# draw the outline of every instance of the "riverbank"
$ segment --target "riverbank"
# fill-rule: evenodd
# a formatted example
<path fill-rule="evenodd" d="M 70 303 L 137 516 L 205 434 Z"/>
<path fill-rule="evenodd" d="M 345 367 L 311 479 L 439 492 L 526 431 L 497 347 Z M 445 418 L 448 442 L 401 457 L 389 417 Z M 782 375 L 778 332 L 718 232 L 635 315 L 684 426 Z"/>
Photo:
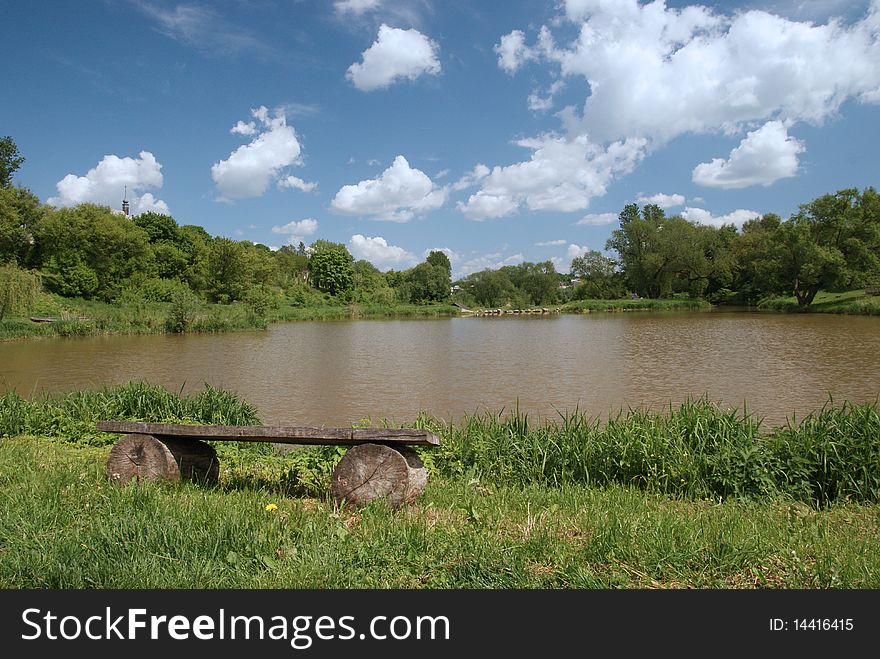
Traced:
<path fill-rule="evenodd" d="M 259 310 L 248 304 L 238 303 L 224 305 L 191 302 L 183 309 L 171 302 L 143 302 L 115 304 L 42 294 L 31 316 L 7 318 L 0 322 L 0 341 L 29 338 L 119 334 L 198 333 L 260 330 L 275 322 L 380 318 L 427 318 L 459 315 L 459 310 L 451 305 L 363 305 L 357 304 L 302 307 L 281 303 L 274 307 Z"/>
<path fill-rule="evenodd" d="M 798 306 L 795 297 L 774 297 L 761 301 L 758 305 L 759 309 L 785 312 L 804 313 L 823 313 L 880 316 L 880 295 L 870 295 L 865 293 L 864 289 L 833 293 L 829 292 L 819 292 L 813 302 L 807 309 L 803 309 Z"/>
<path fill-rule="evenodd" d="M 534 429 L 524 417 L 475 416 L 454 427 L 423 416 L 414 423 L 439 433 L 443 443 L 437 449 L 418 449 L 431 476 L 417 504 L 394 512 L 379 501 L 357 512 L 335 509 L 329 496 L 329 476 L 343 450 L 311 447 L 280 456 L 270 446 L 215 442 L 221 462 L 220 483 L 214 488 L 146 482 L 119 487 L 107 483 L 104 463 L 115 436 L 93 430 L 98 418 L 256 424 L 253 408 L 227 392 L 209 388 L 194 397 L 181 397 L 149 384 L 132 385 L 28 401 L 7 392 L 0 402 L 0 506 L 0 583 L 13 588 L 875 588 L 880 587 L 880 490 L 880 414 L 876 405 L 826 407 L 791 427 L 762 428 L 759 422 L 697 400 L 663 414 L 630 412 L 602 424 L 577 414 Z"/>

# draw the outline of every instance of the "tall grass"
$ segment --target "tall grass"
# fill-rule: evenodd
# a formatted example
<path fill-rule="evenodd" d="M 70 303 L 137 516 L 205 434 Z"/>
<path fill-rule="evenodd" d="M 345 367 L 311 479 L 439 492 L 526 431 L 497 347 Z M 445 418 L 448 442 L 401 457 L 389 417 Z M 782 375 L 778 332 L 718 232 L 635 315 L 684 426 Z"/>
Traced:
<path fill-rule="evenodd" d="M 94 391 L 82 391 L 53 395 L 46 394 L 31 400 L 26 399 L 11 390 L 0 396 L 0 438 L 26 434 L 58 438 L 71 442 L 92 445 L 106 445 L 115 441 L 115 435 L 96 431 L 95 425 L 98 420 L 135 420 L 155 422 L 211 424 L 226 425 L 251 425 L 259 423 L 256 409 L 230 392 L 207 385 L 197 394 L 189 396 L 175 394 L 160 386 L 142 382 L 132 382 L 121 386 L 110 386 Z"/>
<path fill-rule="evenodd" d="M 364 318 L 427 318 L 455 316 L 460 314 L 458 307 L 437 304 L 431 305 L 400 304 L 394 305 L 370 304 L 350 304 L 346 305 L 326 305 L 298 307 L 282 305 L 270 312 L 270 320 L 278 321 L 342 320 Z"/>
<path fill-rule="evenodd" d="M 415 425 L 433 430 L 443 438 L 440 447 L 419 450 L 428 469 L 438 477 L 471 478 L 497 486 L 528 487 L 559 487 L 574 485 L 601 488 L 623 486 L 684 500 L 721 500 L 783 497 L 819 508 L 843 501 L 880 503 L 880 412 L 877 404 L 829 404 L 801 420 L 764 430 L 760 420 L 736 410 L 725 410 L 704 398 L 689 400 L 663 413 L 632 409 L 602 421 L 579 412 L 561 414 L 559 419 L 532 424 L 527 414 L 474 414 L 455 425 L 421 415 Z M 256 409 L 229 392 L 209 386 L 194 396 L 182 396 L 140 381 L 126 385 L 26 400 L 12 391 L 0 396 L 0 436 L 33 435 L 60 438 L 68 442 L 99 446 L 111 444 L 116 436 L 95 430 L 96 420 L 115 419 L 232 425 L 258 425 Z M 270 444 L 221 443 L 225 455 L 241 450 L 262 452 L 259 468 L 234 469 L 227 475 L 241 485 L 258 486 L 268 481 L 288 493 L 314 494 L 328 491 L 330 473 L 343 452 L 335 447 L 297 451 L 295 457 L 276 456 Z"/>
<path fill-rule="evenodd" d="M 432 477 L 418 504 L 394 512 L 380 501 L 356 512 L 337 510 L 327 498 L 290 498 L 277 487 L 225 487 L 226 473 L 222 471 L 220 488 L 135 481 L 123 487 L 108 482 L 103 469 L 107 448 L 81 447 L 18 437 L 0 444 L 0 588 L 802 588 L 880 588 L 880 517 L 876 506 L 835 505 L 821 511 L 781 501 L 676 501 L 664 496 L 614 485 L 602 489 L 567 484 L 559 487 L 493 485 L 473 478 Z"/>
<path fill-rule="evenodd" d="M 712 307 L 707 301 L 700 299 L 621 299 L 619 300 L 579 300 L 566 303 L 561 308 L 563 312 L 576 313 L 584 313 L 601 311 L 664 310 L 678 310 L 682 309 L 693 310 L 706 310 Z"/>
<path fill-rule="evenodd" d="M 444 437 L 442 445 L 426 457 L 438 472 L 450 476 L 472 474 L 484 481 L 500 484 L 559 486 L 576 483 L 600 488 L 618 484 L 683 499 L 714 500 L 784 496 L 819 508 L 841 500 L 880 502 L 880 414 L 876 405 L 830 404 L 799 422 L 763 431 L 760 422 L 749 415 L 720 408 L 705 399 L 690 400 L 664 414 L 635 410 L 620 413 L 603 424 L 580 413 L 562 415 L 561 420 L 532 427 L 526 414 L 469 416 L 458 426 L 422 419 L 423 426 L 432 427 Z"/>

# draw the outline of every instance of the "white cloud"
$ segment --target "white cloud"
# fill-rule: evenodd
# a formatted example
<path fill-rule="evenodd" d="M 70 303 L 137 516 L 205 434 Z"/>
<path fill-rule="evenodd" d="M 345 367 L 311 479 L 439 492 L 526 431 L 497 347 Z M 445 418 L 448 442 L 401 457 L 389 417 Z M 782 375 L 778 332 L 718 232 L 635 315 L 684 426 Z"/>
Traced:
<path fill-rule="evenodd" d="M 609 212 L 596 214 L 587 214 L 574 224 L 581 225 L 599 226 L 612 224 L 618 221 L 618 214 Z"/>
<path fill-rule="evenodd" d="M 701 224 L 717 227 L 727 224 L 732 224 L 740 228 L 747 221 L 761 217 L 761 214 L 751 210 L 739 209 L 725 215 L 719 216 L 714 216 L 708 211 L 704 209 L 690 207 L 686 207 L 681 214 L 684 219 Z"/>
<path fill-rule="evenodd" d="M 513 74 L 527 61 L 536 57 L 532 50 L 525 45 L 525 34 L 520 30 L 513 30 L 508 34 L 501 37 L 500 43 L 493 48 L 498 55 L 498 66 L 510 74 Z"/>
<path fill-rule="evenodd" d="M 502 267 L 510 265 L 517 265 L 523 263 L 525 259 L 523 254 L 519 253 L 502 258 L 502 253 L 490 253 L 470 259 L 462 264 L 460 270 L 456 273 L 455 278 L 461 278 L 473 273 L 488 269 L 496 270 Z"/>
<path fill-rule="evenodd" d="M 284 225 L 277 225 L 272 227 L 271 232 L 279 234 L 288 235 L 287 244 L 294 245 L 305 241 L 306 237 L 314 234 L 318 227 L 318 221 L 311 218 L 307 218 L 299 221 L 292 221 Z"/>
<path fill-rule="evenodd" d="M 685 204 L 685 196 L 678 194 L 672 194 L 658 193 L 653 195 L 648 196 L 640 194 L 635 201 L 641 204 L 652 204 L 658 206 L 663 209 L 667 209 Z"/>
<path fill-rule="evenodd" d="M 169 215 L 169 208 L 165 201 L 155 198 L 151 192 L 146 192 L 138 197 L 137 196 L 130 202 L 133 214 L 138 214 L 146 212 L 154 212 Z"/>
<path fill-rule="evenodd" d="M 377 9 L 381 5 L 381 0 L 334 0 L 334 7 L 337 14 L 342 15 L 350 13 L 359 16 L 369 11 Z"/>
<path fill-rule="evenodd" d="M 580 246 L 576 244 L 569 244 L 567 251 L 567 257 L 569 261 L 573 260 L 574 258 L 582 256 L 589 251 L 589 246 Z"/>
<path fill-rule="evenodd" d="M 528 96 L 527 101 L 529 109 L 536 112 L 544 112 L 552 108 L 554 104 L 556 95 L 564 86 L 563 80 L 556 80 L 548 89 L 545 96 L 541 96 L 538 92 L 534 92 Z"/>
<path fill-rule="evenodd" d="M 533 150 L 530 160 L 502 167 L 495 166 L 489 175 L 481 180 L 481 189 L 458 207 L 470 219 L 481 220 L 505 216 L 524 206 L 531 210 L 544 210 L 570 212 L 587 208 L 592 197 L 604 195 L 608 184 L 615 176 L 629 173 L 644 154 L 645 140 L 628 140 L 614 143 L 605 148 L 593 143 L 585 135 L 569 139 L 559 135 L 547 134 L 535 138 L 519 140 L 516 144 Z"/>
<path fill-rule="evenodd" d="M 238 134 L 248 136 L 255 134 L 257 132 L 256 125 L 253 121 L 246 123 L 243 121 L 239 120 L 234 127 L 230 129 L 230 133 L 234 134 Z"/>
<path fill-rule="evenodd" d="M 221 200 L 255 197 L 263 195 L 270 184 L 283 175 L 283 169 L 288 166 L 301 164 L 301 147 L 293 127 L 287 124 L 283 111 L 276 111 L 271 117 L 265 105 L 251 111 L 257 136 L 250 143 L 241 146 L 231 153 L 229 157 L 214 164 L 211 169 L 212 177 L 221 194 Z M 237 130 L 242 122 L 238 122 L 232 131 L 240 133 L 242 129 Z"/>
<path fill-rule="evenodd" d="M 472 171 L 466 174 L 455 183 L 452 186 L 453 190 L 460 191 L 476 185 L 492 172 L 485 164 L 477 164 Z"/>
<path fill-rule="evenodd" d="M 558 240 L 551 240 L 539 242 L 535 243 L 536 246 L 559 246 L 564 245 L 568 242 L 562 238 Z"/>
<path fill-rule="evenodd" d="M 788 134 L 786 125 L 780 121 L 769 121 L 757 130 L 749 132 L 737 147 L 732 150 L 728 159 L 715 158 L 711 162 L 698 164 L 692 171 L 692 181 L 699 185 L 727 189 L 743 188 L 754 185 L 768 186 L 777 180 L 795 176 L 798 169 L 798 155 L 804 151 L 804 144 Z"/>
<path fill-rule="evenodd" d="M 282 189 L 285 188 L 294 188 L 306 192 L 311 192 L 317 187 L 317 183 L 313 182 L 307 182 L 293 175 L 289 175 L 278 180 L 278 187 Z"/>
<path fill-rule="evenodd" d="M 400 247 L 388 244 L 384 237 L 366 237 L 360 234 L 355 234 L 350 238 L 349 245 L 351 253 L 356 259 L 363 259 L 369 261 L 381 270 L 387 270 L 396 266 L 409 266 L 414 264 L 417 260 L 415 256 Z"/>
<path fill-rule="evenodd" d="M 527 62 L 542 62 L 552 67 L 551 76 L 584 78 L 589 92 L 580 108 L 566 107 L 559 115 L 569 136 L 586 135 L 599 146 L 623 140 L 644 139 L 646 153 L 681 135 L 708 133 L 741 134 L 758 123 L 782 122 L 788 127 L 799 121 L 819 124 L 836 114 L 846 99 L 880 104 L 880 2 L 873 0 L 861 21 L 830 20 L 823 24 L 796 21 L 763 11 L 742 9 L 729 13 L 703 6 L 669 7 L 662 0 L 643 4 L 635 0 L 565 0 L 563 16 L 551 23 L 560 36 L 575 27 L 577 34 L 556 45 L 550 27 L 541 27 L 533 44 L 520 29 L 503 36 L 496 47 L 499 68 L 512 74 Z M 712 161 L 700 173 L 704 179 L 728 186 L 754 183 L 739 170 L 760 155 L 769 157 L 758 184 L 794 174 L 799 144 L 775 134 L 745 137 L 743 149 L 725 161 Z M 529 102 L 538 109 L 545 107 L 551 99 L 533 94 Z M 760 136 L 766 140 L 755 154 L 745 153 Z"/>
<path fill-rule="evenodd" d="M 156 199 L 151 192 L 138 193 L 148 188 L 161 188 L 163 184 L 162 166 L 150 151 L 140 151 L 138 158 L 125 157 L 121 158 L 115 155 L 105 155 L 100 162 L 83 176 L 69 174 L 55 184 L 58 195 L 47 200 L 48 204 L 55 206 L 71 206 L 86 202 L 105 205 L 118 210 L 127 189 L 131 212 L 134 215 L 150 211 L 169 214 L 169 208 L 164 200 Z"/>
<path fill-rule="evenodd" d="M 423 74 L 436 75 L 441 72 L 441 65 L 437 56 L 439 48 L 438 44 L 414 29 L 405 30 L 391 27 L 383 23 L 379 29 L 377 38 L 373 45 L 362 54 L 362 62 L 352 64 L 347 71 L 346 76 L 360 91 L 370 91 L 387 87 L 403 79 L 414 80 Z"/>
<path fill-rule="evenodd" d="M 331 208 L 338 212 L 351 215 L 371 216 L 377 219 L 405 222 L 411 219 L 417 214 L 439 208 L 445 201 L 448 192 L 447 188 L 438 188 L 425 173 L 418 169 L 411 167 L 405 157 L 398 155 L 390 167 L 385 170 L 378 178 L 361 181 L 355 185 L 346 185 L 339 190 L 331 202 Z"/>

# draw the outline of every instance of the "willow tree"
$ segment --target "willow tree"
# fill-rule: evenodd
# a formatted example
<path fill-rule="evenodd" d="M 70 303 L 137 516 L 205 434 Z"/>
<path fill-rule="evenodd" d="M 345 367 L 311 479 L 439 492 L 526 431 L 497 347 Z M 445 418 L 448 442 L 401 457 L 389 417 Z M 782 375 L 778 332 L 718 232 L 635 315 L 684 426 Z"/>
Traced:
<path fill-rule="evenodd" d="M 0 321 L 2 321 L 7 313 L 12 314 L 25 314 L 31 309 L 42 288 L 40 274 L 34 271 L 24 270 L 11 263 L 0 266 Z"/>

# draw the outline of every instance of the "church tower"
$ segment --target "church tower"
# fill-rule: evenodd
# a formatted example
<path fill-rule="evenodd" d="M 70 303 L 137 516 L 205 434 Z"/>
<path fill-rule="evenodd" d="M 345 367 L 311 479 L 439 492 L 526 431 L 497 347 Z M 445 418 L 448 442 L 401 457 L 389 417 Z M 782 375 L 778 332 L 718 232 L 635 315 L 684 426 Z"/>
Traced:
<path fill-rule="evenodd" d="M 129 203 L 127 199 L 127 185 L 124 188 L 124 197 L 122 203 L 122 211 L 125 216 L 129 218 Z"/>

